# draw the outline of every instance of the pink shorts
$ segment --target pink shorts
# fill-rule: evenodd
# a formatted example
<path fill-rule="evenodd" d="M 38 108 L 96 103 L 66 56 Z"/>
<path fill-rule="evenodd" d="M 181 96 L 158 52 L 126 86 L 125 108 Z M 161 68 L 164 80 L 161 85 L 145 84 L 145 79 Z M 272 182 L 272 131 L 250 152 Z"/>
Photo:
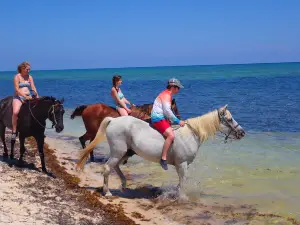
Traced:
<path fill-rule="evenodd" d="M 153 127 L 156 128 L 162 135 L 166 130 L 167 128 L 171 127 L 170 122 L 164 119 L 162 120 L 161 120 L 152 124 Z"/>

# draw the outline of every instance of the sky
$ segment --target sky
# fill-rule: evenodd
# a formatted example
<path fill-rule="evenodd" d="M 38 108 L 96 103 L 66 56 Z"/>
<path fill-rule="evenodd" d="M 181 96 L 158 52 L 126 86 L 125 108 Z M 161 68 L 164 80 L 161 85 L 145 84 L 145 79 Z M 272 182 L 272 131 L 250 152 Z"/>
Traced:
<path fill-rule="evenodd" d="M 23 61 L 29 61 L 33 69 L 66 69 L 89 68 L 133 67 L 154 66 L 227 64 L 277 62 L 300 62 L 300 0 L 253 0 L 249 1 L 231 0 L 194 0 L 179 1 L 175 0 L 122 0 L 118 1 L 90 0 L 86 1 L 64 0 L 39 1 L 33 0 L 22 1 L 18 0 L 11 1 L 3 0 L 0 4 L 0 71 L 15 70 L 18 64 Z"/>

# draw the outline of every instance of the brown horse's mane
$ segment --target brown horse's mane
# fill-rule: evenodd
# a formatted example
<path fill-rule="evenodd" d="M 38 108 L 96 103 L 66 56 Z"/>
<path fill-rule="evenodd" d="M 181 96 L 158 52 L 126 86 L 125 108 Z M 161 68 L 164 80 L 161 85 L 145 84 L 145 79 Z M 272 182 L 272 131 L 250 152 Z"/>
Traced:
<path fill-rule="evenodd" d="M 139 105 L 135 106 L 142 111 L 150 115 L 151 113 L 152 107 L 153 109 L 153 104 L 149 103 L 147 104 Z"/>

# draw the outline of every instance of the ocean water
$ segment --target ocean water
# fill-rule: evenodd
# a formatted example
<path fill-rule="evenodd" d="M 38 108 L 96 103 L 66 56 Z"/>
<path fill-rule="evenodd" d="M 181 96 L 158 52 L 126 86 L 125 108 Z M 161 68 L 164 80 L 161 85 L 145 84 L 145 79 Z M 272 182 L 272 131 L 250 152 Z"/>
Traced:
<path fill-rule="evenodd" d="M 159 92 L 165 88 L 167 80 L 172 77 L 180 79 L 185 88 L 180 90 L 180 94 L 174 95 L 181 115 L 184 119 L 201 115 L 227 104 L 232 114 L 245 130 L 247 134 L 243 140 L 230 142 L 225 145 L 220 137 L 205 143 L 201 147 L 195 160 L 189 167 L 189 177 L 186 187 L 189 195 L 204 202 L 226 199 L 228 202 L 253 204 L 264 212 L 275 213 L 300 219 L 300 162 L 300 63 L 279 63 L 277 64 L 256 64 L 234 65 L 136 68 L 73 70 L 31 71 L 40 95 L 50 95 L 60 98 L 64 97 L 67 110 L 65 118 L 65 130 L 61 135 L 65 135 L 77 137 L 81 136 L 85 130 L 81 118 L 69 119 L 71 111 L 78 105 L 100 102 L 113 105 L 110 93 L 112 75 L 119 72 L 123 77 L 122 91 L 131 102 L 138 104 L 151 103 Z M 160 186 L 177 185 L 178 179 L 173 167 L 166 173 L 156 164 L 147 162 L 136 156 L 130 160 L 128 166 L 133 173 L 145 174 L 144 178 L 135 182 L 144 183 Z M 13 85 L 12 80 L 15 72 L 0 72 L 0 98 L 13 94 Z M 56 134 L 49 132 L 52 136 Z"/>

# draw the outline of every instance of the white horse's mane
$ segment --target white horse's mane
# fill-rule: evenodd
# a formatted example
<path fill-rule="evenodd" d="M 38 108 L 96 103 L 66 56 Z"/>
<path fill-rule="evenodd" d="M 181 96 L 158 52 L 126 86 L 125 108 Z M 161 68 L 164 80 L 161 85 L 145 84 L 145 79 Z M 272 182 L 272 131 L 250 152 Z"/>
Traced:
<path fill-rule="evenodd" d="M 217 110 L 214 110 L 214 111 L 204 114 L 204 115 L 193 118 L 187 119 L 186 122 L 192 128 L 193 132 L 194 132 L 200 137 L 201 143 L 208 139 L 211 136 L 215 135 L 218 130 L 219 130 L 220 126 L 219 117 L 218 119 L 218 114 Z M 182 133 L 184 133 L 188 130 L 183 128 Z"/>

